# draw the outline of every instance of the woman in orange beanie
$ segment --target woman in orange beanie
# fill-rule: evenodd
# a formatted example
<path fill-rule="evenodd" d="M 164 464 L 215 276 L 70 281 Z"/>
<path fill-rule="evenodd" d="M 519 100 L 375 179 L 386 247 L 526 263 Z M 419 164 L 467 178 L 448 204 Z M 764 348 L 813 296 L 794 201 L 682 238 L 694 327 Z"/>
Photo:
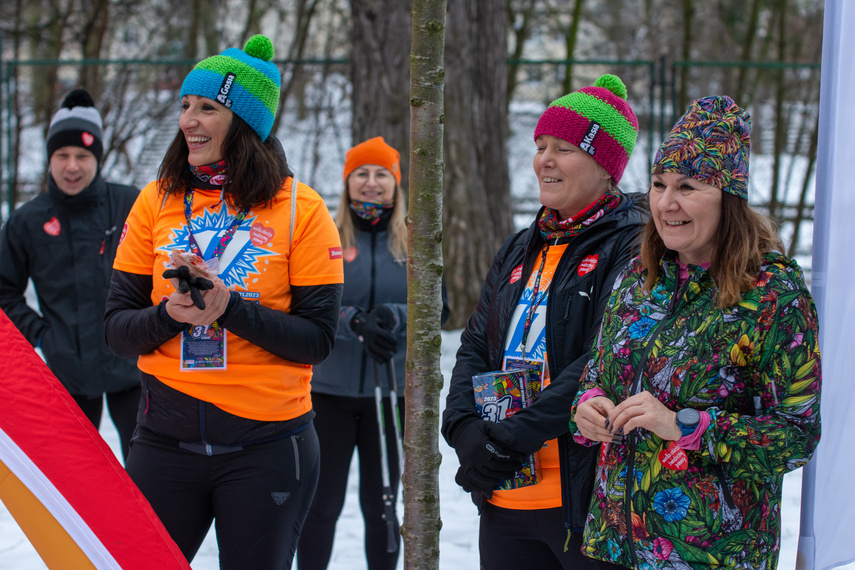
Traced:
<path fill-rule="evenodd" d="M 399 525 L 391 511 L 387 517 L 383 509 L 390 500 L 394 506 L 400 474 L 395 425 L 403 416 L 394 417 L 390 391 L 394 391 L 398 409 L 403 413 L 403 383 L 406 352 L 407 298 L 405 199 L 400 183 L 400 155 L 381 136 L 357 144 L 347 152 L 343 175 L 344 185 L 336 220 L 342 243 L 345 279 L 340 320 L 334 351 L 325 362 L 315 368 L 312 383 L 313 410 L 321 448 L 322 462 L 318 490 L 303 529 L 297 555 L 299 569 L 306 570 L 326 568 L 331 554 L 336 523 L 344 503 L 348 473 L 354 449 L 358 447 L 360 502 L 366 526 L 365 547 L 369 570 L 395 569 L 400 549 Z M 385 461 L 381 449 L 375 391 L 375 384 L 382 388 L 383 418 L 387 451 Z M 401 383 L 399 392 L 393 384 L 392 378 Z M 389 478 L 383 477 L 384 462 Z"/>

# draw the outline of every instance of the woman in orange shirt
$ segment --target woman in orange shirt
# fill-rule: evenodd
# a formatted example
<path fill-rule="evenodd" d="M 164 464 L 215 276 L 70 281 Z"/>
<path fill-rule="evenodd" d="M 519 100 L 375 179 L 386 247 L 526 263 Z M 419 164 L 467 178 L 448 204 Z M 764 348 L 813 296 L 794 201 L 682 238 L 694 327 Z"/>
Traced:
<path fill-rule="evenodd" d="M 328 356 L 335 338 L 343 277 L 340 242 L 336 228 L 321 198 L 312 189 L 294 181 L 278 141 L 270 134 L 278 102 L 280 79 L 269 38 L 254 35 L 242 50 L 233 47 L 196 65 L 182 84 L 180 129 L 167 152 L 156 180 L 143 189 L 123 229 L 105 318 L 108 343 L 121 356 L 138 356 L 144 389 L 126 468 L 188 560 L 192 559 L 215 519 L 222 568 L 290 568 L 301 527 L 317 485 L 319 456 L 309 389 L 313 366 Z"/>

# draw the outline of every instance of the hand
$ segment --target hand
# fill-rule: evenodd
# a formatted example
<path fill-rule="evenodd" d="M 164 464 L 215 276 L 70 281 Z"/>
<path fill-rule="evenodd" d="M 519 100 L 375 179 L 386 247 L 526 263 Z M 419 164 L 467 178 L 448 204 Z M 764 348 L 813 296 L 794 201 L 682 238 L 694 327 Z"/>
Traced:
<path fill-rule="evenodd" d="M 391 332 L 394 328 L 397 322 L 394 314 L 390 308 L 384 304 L 374 305 L 374 307 L 368 311 L 368 314 L 374 318 L 379 327 Z"/>
<path fill-rule="evenodd" d="M 195 306 L 200 309 L 205 309 L 205 302 L 203 298 L 202 291 L 213 289 L 213 282 L 209 279 L 203 276 L 197 276 L 191 275 L 190 267 L 183 265 L 178 267 L 165 270 L 161 276 L 165 279 L 170 279 L 174 288 L 181 293 L 189 293 Z"/>
<path fill-rule="evenodd" d="M 591 398 L 580 404 L 577 408 L 574 418 L 576 424 L 581 434 L 590 441 L 611 442 L 614 437 L 609 430 L 610 423 L 608 419 L 610 411 L 615 408 L 615 404 L 608 398 L 604 396 L 597 396 Z"/>
<path fill-rule="evenodd" d="M 361 340 L 368 355 L 375 360 L 381 363 L 389 362 L 398 349 L 398 339 L 385 327 L 385 321 L 379 320 L 385 316 L 374 313 L 379 308 L 377 307 L 370 312 L 359 311 L 351 320 L 351 327 Z M 391 311 L 387 307 L 382 307 L 391 315 Z M 394 319 L 392 315 L 393 325 L 394 327 Z"/>
<path fill-rule="evenodd" d="M 230 293 L 221 280 L 215 279 L 212 283 L 212 288 L 200 293 L 203 300 L 203 310 L 198 307 L 189 291 L 185 293 L 178 291 L 173 292 L 169 297 L 165 306 L 167 312 L 175 321 L 196 325 L 209 325 L 222 316 L 228 305 L 230 298 Z"/>
<path fill-rule="evenodd" d="M 655 434 L 664 440 L 675 441 L 681 439 L 682 433 L 676 422 L 676 412 L 669 409 L 649 392 L 645 391 L 630 397 L 615 407 L 609 412 L 608 417 L 610 424 L 609 429 L 613 434 L 622 429 L 625 434 L 636 428 L 643 428 Z"/>
<path fill-rule="evenodd" d="M 522 468 L 522 463 L 525 459 L 524 455 L 509 448 L 513 441 L 513 436 L 508 429 L 499 424 L 479 419 L 474 419 L 462 427 L 460 433 L 456 436 L 454 445 L 461 467 L 455 480 L 467 491 L 477 490 L 487 493 L 499 485 L 502 480 L 510 478 Z"/>

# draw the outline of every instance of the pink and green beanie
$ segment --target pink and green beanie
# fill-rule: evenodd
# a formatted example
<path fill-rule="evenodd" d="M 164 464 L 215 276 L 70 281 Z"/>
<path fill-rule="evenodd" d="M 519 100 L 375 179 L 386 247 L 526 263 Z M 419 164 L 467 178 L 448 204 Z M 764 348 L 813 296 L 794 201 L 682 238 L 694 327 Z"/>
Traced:
<path fill-rule="evenodd" d="M 654 159 L 652 173 L 678 173 L 708 184 L 747 200 L 751 121 L 749 113 L 740 107 L 729 96 L 710 96 L 693 101 L 686 113 L 676 122 L 671 132 L 660 147 Z"/>
<path fill-rule="evenodd" d="M 220 54 L 200 61 L 186 77 L 181 90 L 181 97 L 188 95 L 202 96 L 219 102 L 231 110 L 248 124 L 265 141 L 270 133 L 278 106 L 281 81 L 279 70 L 272 62 L 274 48 L 270 39 L 262 35 L 254 35 L 246 43 L 243 50 L 232 48 L 227 49 Z"/>
<path fill-rule="evenodd" d="M 535 140 L 542 135 L 551 135 L 577 146 L 592 156 L 611 176 L 615 182 L 619 182 L 635 145 L 638 132 L 638 120 L 626 100 L 627 90 L 621 79 L 614 75 L 606 74 L 599 77 L 593 85 L 568 94 L 552 102 L 539 119 L 534 135 Z"/>

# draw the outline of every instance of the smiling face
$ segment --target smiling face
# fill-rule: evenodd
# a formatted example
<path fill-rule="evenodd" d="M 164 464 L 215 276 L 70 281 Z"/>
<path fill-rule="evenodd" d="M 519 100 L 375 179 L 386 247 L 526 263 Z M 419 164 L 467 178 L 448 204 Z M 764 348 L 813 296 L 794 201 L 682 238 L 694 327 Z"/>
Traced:
<path fill-rule="evenodd" d="M 211 164 L 223 159 L 223 148 L 225 139 L 233 119 L 233 112 L 219 103 L 210 99 L 194 95 L 185 95 L 182 99 L 182 112 L 179 123 L 189 149 L 188 162 L 194 166 L 202 166 Z"/>
<path fill-rule="evenodd" d="M 392 172 L 382 166 L 367 164 L 358 167 L 351 172 L 347 179 L 348 196 L 352 201 L 387 204 L 393 202 L 396 186 L 396 180 Z"/>
<path fill-rule="evenodd" d="M 649 197 L 651 214 L 657 230 L 667 248 L 677 252 L 682 263 L 695 265 L 711 262 L 714 249 L 714 238 L 718 229 L 722 210 L 722 191 L 716 187 L 678 173 L 653 174 Z"/>
<path fill-rule="evenodd" d="M 610 176 L 602 166 L 593 159 L 589 154 L 573 144 L 552 135 L 541 135 L 536 139 L 537 149 L 533 162 L 533 167 L 538 179 L 541 204 L 558 211 L 561 219 L 565 220 L 575 215 L 581 210 L 604 195 L 609 189 Z"/>
<path fill-rule="evenodd" d="M 66 146 L 58 149 L 51 154 L 49 161 L 50 172 L 58 188 L 66 194 L 71 196 L 76 195 L 89 186 L 97 173 L 98 167 L 97 159 L 91 151 L 75 146 Z"/>

